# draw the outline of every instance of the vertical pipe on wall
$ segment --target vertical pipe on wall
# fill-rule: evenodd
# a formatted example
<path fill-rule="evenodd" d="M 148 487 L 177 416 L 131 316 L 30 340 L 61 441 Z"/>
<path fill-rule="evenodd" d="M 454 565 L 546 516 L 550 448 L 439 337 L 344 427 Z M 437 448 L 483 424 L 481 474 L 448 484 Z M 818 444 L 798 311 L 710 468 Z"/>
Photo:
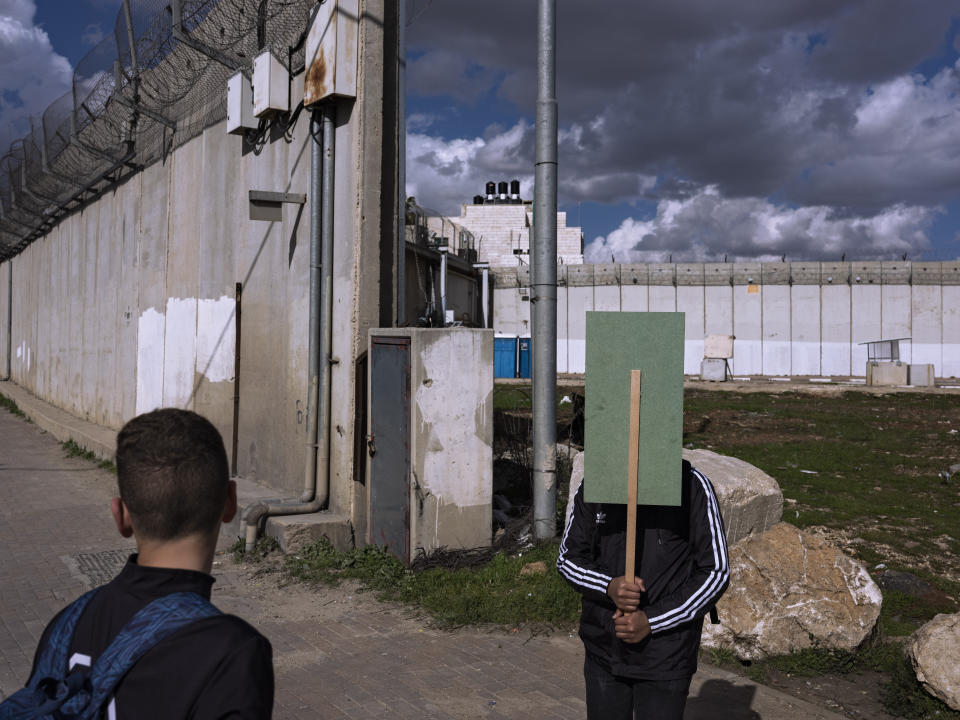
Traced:
<path fill-rule="evenodd" d="M 308 394 L 306 408 L 307 422 L 305 446 L 306 456 L 303 492 L 300 498 L 301 502 L 307 502 L 313 499 L 316 483 L 317 455 L 317 427 L 320 365 L 322 356 L 320 350 L 321 270 L 322 175 L 322 146 L 319 138 L 324 131 L 318 111 L 311 113 L 310 128 L 311 159 L 310 212 L 309 326 L 308 331 Z"/>
<path fill-rule="evenodd" d="M 532 256 L 534 316 L 533 333 L 533 444 L 534 530 L 536 539 L 553 538 L 556 530 L 556 358 L 557 306 L 556 272 L 557 256 L 557 136 L 556 65 L 556 0 L 539 0 L 538 17 L 538 94 L 536 106 L 536 154 L 534 216 L 535 246 Z"/>
<path fill-rule="evenodd" d="M 330 424 L 331 408 L 332 321 L 333 317 L 333 266 L 334 174 L 336 117 L 336 106 L 328 103 L 323 110 L 322 217 L 321 238 L 322 256 L 321 300 L 322 318 L 320 345 L 321 375 L 319 411 L 320 415 L 318 463 L 319 475 L 314 503 L 320 506 L 326 505 L 329 493 Z"/>
<path fill-rule="evenodd" d="M 447 284 L 448 262 L 448 248 L 440 247 L 440 254 L 441 258 L 440 265 L 440 291 L 441 327 L 445 327 L 447 322 L 446 317 L 446 312 L 447 304 L 446 300 Z"/>
<path fill-rule="evenodd" d="M 301 514 L 317 512 L 327 504 L 329 493 L 331 347 L 333 298 L 333 225 L 336 106 L 327 103 L 322 110 L 322 146 L 320 135 L 321 123 L 316 110 L 311 118 L 310 255 L 310 306 L 308 352 L 309 392 L 307 410 L 307 454 L 303 493 L 298 500 L 264 500 L 247 508 L 244 518 L 246 523 L 245 550 L 253 549 L 260 521 L 264 516 Z"/>
<path fill-rule="evenodd" d="M 405 246 L 406 193 L 405 182 L 406 140 L 405 104 L 406 42 L 405 36 L 406 16 L 406 1 L 397 4 L 398 40 L 397 88 L 397 167 L 398 221 L 396 260 L 396 313 L 395 326 L 402 327 L 406 325 L 405 293 Z"/>
<path fill-rule="evenodd" d="M 13 296 L 12 289 L 12 267 L 13 261 L 12 258 L 7 260 L 7 307 L 6 330 L 6 343 L 4 380 L 10 380 L 12 371 L 12 300 Z"/>
<path fill-rule="evenodd" d="M 242 306 L 242 294 L 243 284 L 238 281 L 235 286 L 235 351 L 234 374 L 234 393 L 231 456 L 231 476 L 237 476 L 238 450 L 239 420 L 240 386 L 241 338 L 242 322 L 241 318 Z"/>

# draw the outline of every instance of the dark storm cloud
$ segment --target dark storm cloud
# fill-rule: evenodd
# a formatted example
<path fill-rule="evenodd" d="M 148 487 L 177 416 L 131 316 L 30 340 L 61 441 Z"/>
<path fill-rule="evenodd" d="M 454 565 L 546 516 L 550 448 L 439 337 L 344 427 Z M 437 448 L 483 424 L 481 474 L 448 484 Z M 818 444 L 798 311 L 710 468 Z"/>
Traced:
<path fill-rule="evenodd" d="M 911 4 L 892 0 L 788 0 L 758 3 L 753 0 L 665 0 L 649 3 L 570 0 L 558 5 L 558 93 L 561 126 L 569 131 L 561 142 L 561 172 L 578 176 L 678 177 L 702 187 L 715 184 L 726 197 L 761 197 L 777 193 L 789 200 L 877 212 L 895 202 L 938 203 L 955 191 L 960 177 L 960 163 L 944 161 L 960 143 L 951 127 L 960 128 L 955 69 L 947 68 L 943 79 L 910 77 L 918 63 L 943 49 L 952 15 L 960 15 L 960 4 L 927 0 Z M 447 60 L 433 68 L 429 85 L 414 75 L 409 84 L 410 93 L 435 93 L 429 88 L 452 87 L 449 95 L 466 100 L 487 94 L 493 75 L 502 78 L 497 91 L 528 115 L 534 114 L 536 33 L 535 3 L 499 0 L 478 4 L 436 0 L 408 31 L 409 46 Z M 598 181 L 594 201 L 615 202 L 622 188 Z M 874 132 L 864 120 L 865 107 L 875 115 L 890 112 L 882 132 Z M 471 83 L 464 68 L 477 66 L 490 70 Z M 891 95 L 889 107 L 877 106 L 875 93 Z M 895 106 L 903 99 L 913 103 L 909 116 Z M 894 95 L 885 86 L 898 83 Z"/>

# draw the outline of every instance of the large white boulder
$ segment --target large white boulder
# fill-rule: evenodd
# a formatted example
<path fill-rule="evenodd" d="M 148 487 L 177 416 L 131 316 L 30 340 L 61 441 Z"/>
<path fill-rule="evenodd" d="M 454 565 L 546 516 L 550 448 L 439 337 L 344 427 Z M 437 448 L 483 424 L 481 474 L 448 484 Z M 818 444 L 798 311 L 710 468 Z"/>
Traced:
<path fill-rule="evenodd" d="M 768 531 L 744 539 L 730 548 L 731 583 L 725 594 L 717 604 L 721 624 L 704 623 L 703 646 L 728 648 L 744 661 L 785 654 L 813 647 L 852 651 L 858 647 L 872 631 L 879 616 L 882 599 L 881 592 L 864 568 L 821 537 L 806 533 L 787 523 L 779 523 Z"/>
<path fill-rule="evenodd" d="M 683 457 L 710 480 L 715 488 L 725 526 L 728 545 L 732 544 L 747 536 L 765 531 L 780 521 L 783 507 L 783 495 L 776 481 L 758 468 L 736 458 L 722 455 L 706 450 L 683 450 Z M 580 452 L 574 457 L 566 515 L 568 522 L 573 506 L 573 497 L 584 476 L 584 453 Z"/>
<path fill-rule="evenodd" d="M 954 710 L 960 710 L 960 613 L 955 614 L 939 614 L 915 632 L 911 637 L 908 650 L 918 679 L 929 693 L 941 700 Z"/>
<path fill-rule="evenodd" d="M 758 468 L 740 459 L 701 449 L 693 450 L 683 449 L 683 457 L 710 480 L 716 491 L 725 527 L 728 545 L 732 545 L 745 537 L 766 531 L 782 520 L 783 496 L 778 483 L 770 476 Z"/>

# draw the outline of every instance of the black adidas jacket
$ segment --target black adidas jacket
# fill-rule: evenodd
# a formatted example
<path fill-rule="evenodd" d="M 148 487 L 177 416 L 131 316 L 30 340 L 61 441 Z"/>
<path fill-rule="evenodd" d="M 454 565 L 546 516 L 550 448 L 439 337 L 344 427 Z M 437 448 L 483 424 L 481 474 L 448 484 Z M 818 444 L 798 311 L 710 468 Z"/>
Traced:
<path fill-rule="evenodd" d="M 703 618 L 727 587 L 729 572 L 725 533 L 714 489 L 708 479 L 684 460 L 681 506 L 638 506 L 637 521 L 636 577 L 644 579 L 646 590 L 641 596 L 640 607 L 648 617 L 652 634 L 636 645 L 616 639 L 613 621 L 615 606 L 605 591 L 613 578 L 625 575 L 626 505 L 584 502 L 582 482 L 576 493 L 574 508 L 564 533 L 557 563 L 558 570 L 582 595 L 580 634 L 587 651 L 617 676 L 639 679 L 669 680 L 691 676 L 696 670 Z"/>
<path fill-rule="evenodd" d="M 235 616 L 225 614 L 199 620 L 173 633 L 144 654 L 121 681 L 101 716 L 107 720 L 180 720 L 268 720 L 272 713 L 274 690 L 272 651 L 269 641 L 246 622 Z M 214 578 L 202 572 L 139 566 L 134 554 L 119 575 L 95 594 L 79 619 L 71 642 L 68 662 L 71 668 L 90 667 L 128 621 L 141 609 L 155 599 L 176 592 L 194 592 L 210 600 Z M 54 620 L 44 630 L 38 649 L 44 647 Z"/>

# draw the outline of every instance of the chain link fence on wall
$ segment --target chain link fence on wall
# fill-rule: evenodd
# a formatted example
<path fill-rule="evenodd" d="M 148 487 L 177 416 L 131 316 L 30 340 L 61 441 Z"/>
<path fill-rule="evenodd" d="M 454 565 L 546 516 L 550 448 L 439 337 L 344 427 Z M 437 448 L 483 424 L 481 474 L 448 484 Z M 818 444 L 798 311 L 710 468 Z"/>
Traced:
<path fill-rule="evenodd" d="M 303 38 L 311 9 L 318 0 L 181 0 L 126 0 L 119 10 L 113 31 L 79 61 L 74 71 L 70 90 L 52 103 L 31 124 L 31 132 L 14 142 L 0 160 L 0 262 L 14 255 L 52 227 L 65 214 L 87 203 L 123 176 L 147 166 L 226 117 L 226 86 L 228 78 L 239 70 L 251 72 L 254 57 L 267 48 L 293 73 L 304 64 Z M 173 21 L 177 4 L 182 18 L 178 28 Z"/>

